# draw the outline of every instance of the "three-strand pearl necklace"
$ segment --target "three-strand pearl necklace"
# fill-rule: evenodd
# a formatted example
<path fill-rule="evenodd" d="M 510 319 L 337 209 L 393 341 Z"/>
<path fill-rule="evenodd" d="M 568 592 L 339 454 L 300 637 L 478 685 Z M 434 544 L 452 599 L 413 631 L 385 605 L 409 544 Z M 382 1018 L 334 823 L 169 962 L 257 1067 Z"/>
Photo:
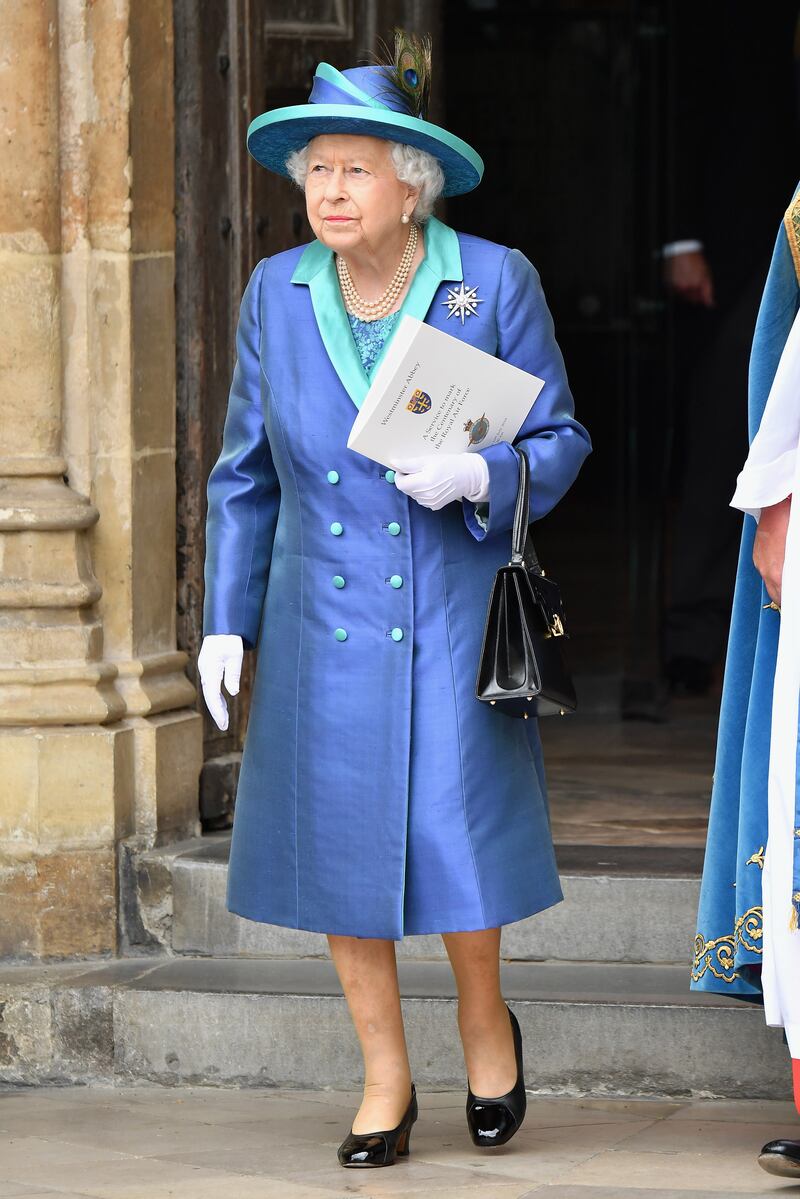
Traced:
<path fill-rule="evenodd" d="M 347 309 L 354 315 L 365 321 L 374 321 L 388 314 L 393 307 L 406 282 L 409 275 L 418 240 L 418 226 L 413 221 L 410 226 L 407 242 L 398 268 L 390 283 L 383 293 L 375 301 L 367 301 L 360 295 L 353 282 L 346 263 L 342 257 L 337 253 L 335 257 L 337 270 L 341 288 Z"/>

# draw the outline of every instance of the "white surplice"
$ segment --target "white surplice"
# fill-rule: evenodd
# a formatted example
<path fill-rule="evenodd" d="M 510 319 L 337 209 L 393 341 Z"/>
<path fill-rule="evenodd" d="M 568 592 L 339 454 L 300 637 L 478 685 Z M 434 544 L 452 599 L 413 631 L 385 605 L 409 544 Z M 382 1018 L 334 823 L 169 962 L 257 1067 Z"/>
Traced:
<path fill-rule="evenodd" d="M 791 1056 L 800 1060 L 800 933 L 791 927 L 796 806 L 798 726 L 798 701 L 800 697 L 800 498 L 792 503 L 782 580 L 781 613 L 770 613 L 780 624 L 772 707 L 768 796 L 768 837 L 762 879 L 764 934 L 762 980 L 767 1024 L 785 1028 Z M 761 510 L 792 495 L 800 497 L 800 312 L 786 342 L 761 422 L 730 504 L 760 520 Z"/>

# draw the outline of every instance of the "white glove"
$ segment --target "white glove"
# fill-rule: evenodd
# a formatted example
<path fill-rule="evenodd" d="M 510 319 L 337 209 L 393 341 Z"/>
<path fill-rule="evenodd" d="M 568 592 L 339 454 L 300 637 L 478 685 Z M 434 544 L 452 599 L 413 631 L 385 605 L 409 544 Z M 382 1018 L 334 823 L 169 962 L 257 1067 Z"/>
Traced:
<path fill-rule="evenodd" d="M 489 498 L 489 468 L 484 458 L 479 453 L 463 452 L 452 454 L 437 454 L 397 459 L 391 465 L 396 469 L 395 482 L 397 488 L 429 509 L 437 510 L 454 500 L 465 498 L 476 503 Z"/>
<path fill-rule="evenodd" d="M 223 675 L 226 688 L 230 695 L 236 695 L 239 691 L 243 652 L 243 641 L 240 635 L 217 634 L 204 637 L 198 658 L 198 669 L 201 680 L 203 694 L 207 708 L 218 727 L 224 731 L 228 726 L 228 709 L 222 693 Z"/>

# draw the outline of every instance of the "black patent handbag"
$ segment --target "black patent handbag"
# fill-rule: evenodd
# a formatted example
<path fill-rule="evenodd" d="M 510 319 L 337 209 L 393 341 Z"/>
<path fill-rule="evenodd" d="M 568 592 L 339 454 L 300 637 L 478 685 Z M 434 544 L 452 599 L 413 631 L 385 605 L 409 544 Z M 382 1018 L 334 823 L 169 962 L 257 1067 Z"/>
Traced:
<path fill-rule="evenodd" d="M 566 636 L 564 609 L 559 586 L 542 571 L 531 537 L 529 518 L 529 471 L 527 458 L 523 451 L 512 445 L 518 457 L 519 480 L 512 535 L 512 554 L 510 563 L 497 571 L 488 606 L 475 688 L 475 696 L 508 716 L 522 717 L 564 714 L 576 710 L 577 700 L 574 685 L 562 651 Z"/>

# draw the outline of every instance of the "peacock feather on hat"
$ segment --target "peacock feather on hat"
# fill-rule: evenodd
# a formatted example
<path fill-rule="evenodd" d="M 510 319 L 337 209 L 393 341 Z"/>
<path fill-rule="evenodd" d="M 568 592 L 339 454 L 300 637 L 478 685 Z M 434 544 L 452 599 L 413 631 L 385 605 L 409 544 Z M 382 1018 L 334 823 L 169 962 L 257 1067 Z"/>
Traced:
<path fill-rule="evenodd" d="M 432 42 L 429 34 L 420 36 L 395 27 L 394 32 L 394 48 L 393 53 L 384 40 L 379 38 L 379 53 L 373 56 L 374 65 L 385 67 L 388 87 L 393 96 L 403 101 L 411 115 L 420 119 L 426 119 L 430 99 Z"/>

